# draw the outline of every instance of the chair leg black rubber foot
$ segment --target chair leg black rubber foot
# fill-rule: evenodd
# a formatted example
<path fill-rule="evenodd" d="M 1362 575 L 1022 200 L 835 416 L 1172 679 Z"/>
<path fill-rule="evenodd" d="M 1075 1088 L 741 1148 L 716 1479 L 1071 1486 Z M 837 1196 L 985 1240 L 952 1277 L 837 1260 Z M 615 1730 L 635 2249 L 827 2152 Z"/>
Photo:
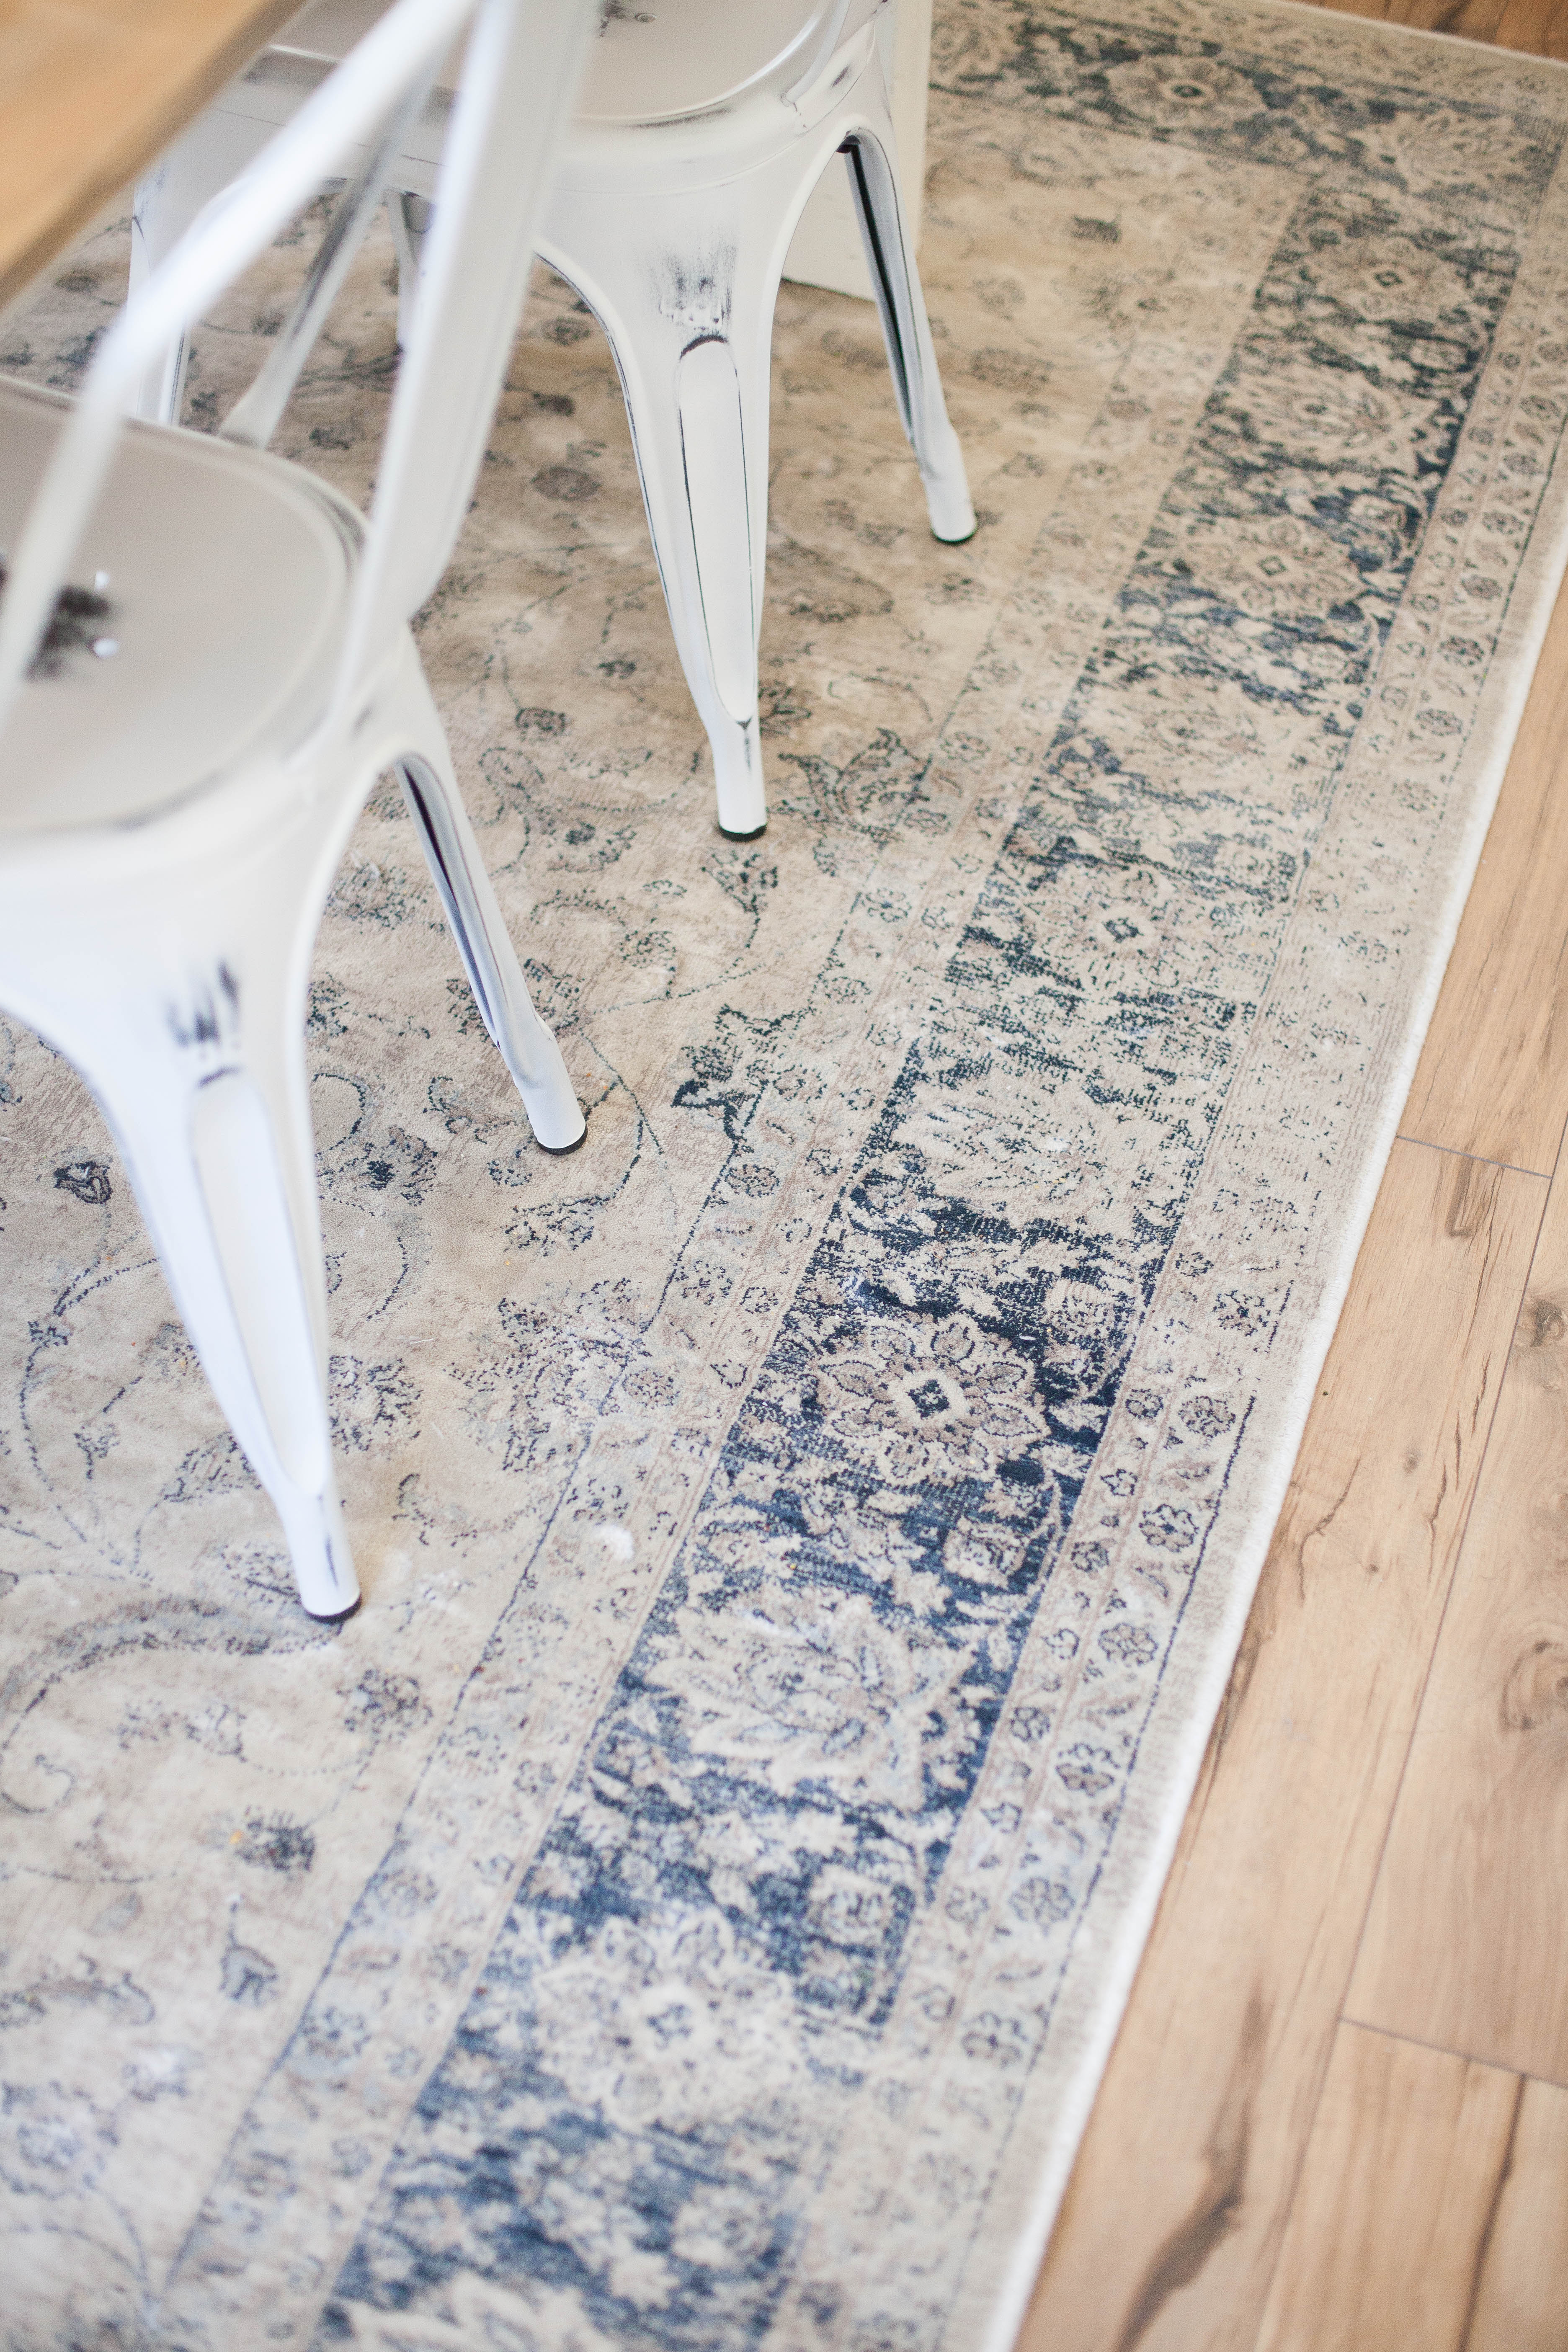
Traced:
<path fill-rule="evenodd" d="M 363 1605 L 363 1596 L 355 1599 L 352 1605 L 341 1612 L 327 1613 L 306 1611 L 306 1614 L 318 1623 L 335 1626 L 342 1625 L 358 1614 Z"/>
<path fill-rule="evenodd" d="M 586 1141 L 588 1130 L 585 1121 L 583 1131 L 573 1143 L 558 1146 L 551 1146 L 535 1138 L 539 1149 L 552 1156 L 568 1156 L 579 1150 Z"/>
<path fill-rule="evenodd" d="M 765 818 L 763 824 L 747 831 L 735 831 L 720 824 L 716 828 L 724 838 L 737 842 L 748 842 L 759 839 L 767 830 L 767 822 Z"/>

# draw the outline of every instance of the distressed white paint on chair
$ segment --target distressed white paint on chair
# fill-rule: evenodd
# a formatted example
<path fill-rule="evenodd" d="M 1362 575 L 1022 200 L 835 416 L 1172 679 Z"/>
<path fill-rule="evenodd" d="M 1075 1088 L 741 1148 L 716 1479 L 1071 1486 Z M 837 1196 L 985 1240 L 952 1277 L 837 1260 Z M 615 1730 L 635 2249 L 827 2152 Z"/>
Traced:
<path fill-rule="evenodd" d="M 0 998 L 78 1064 L 109 1118 L 188 1330 L 236 1435 L 280 1514 L 305 1608 L 335 1620 L 359 1601 L 331 1457 L 325 1384 L 328 1328 L 302 1032 L 312 943 L 335 869 L 371 782 L 390 767 L 400 772 L 482 1014 L 547 1149 L 574 1149 L 585 1128 L 557 1045 L 534 1012 L 458 796 L 447 748 L 406 624 L 442 572 L 473 484 L 522 301 L 535 219 L 592 23 L 592 0 L 399 0 L 148 278 L 100 348 L 76 402 L 0 382 L 0 534 L 12 551 L 0 616 Z M 249 447 L 281 406 L 381 183 L 386 152 L 425 101 L 440 60 L 472 17 L 468 70 L 454 105 L 416 329 L 401 370 L 369 520 L 310 475 Z M 335 172 L 354 175 L 264 375 L 217 438 L 121 421 L 121 411 L 164 351 Z M 59 584 L 102 573 L 101 596 Z"/>
<path fill-rule="evenodd" d="M 948 419 L 899 184 L 888 79 L 894 20 L 889 0 L 648 0 L 604 19 L 539 239 L 539 250 L 594 310 L 613 345 L 626 394 L 649 522 L 680 660 L 712 749 L 721 830 L 749 839 L 767 822 L 757 709 L 757 645 L 764 583 L 771 331 L 779 280 L 796 223 L 831 156 L 843 152 L 900 407 L 938 539 L 960 541 L 975 529 L 961 451 Z M 133 268 L 144 268 L 376 12 L 380 0 L 315 0 L 137 192 Z M 400 300 L 405 333 L 416 305 L 446 98 L 439 83 L 387 168 L 395 234 L 404 265 Z M 147 413 L 174 415 L 179 396 L 178 363 L 146 391 Z"/>

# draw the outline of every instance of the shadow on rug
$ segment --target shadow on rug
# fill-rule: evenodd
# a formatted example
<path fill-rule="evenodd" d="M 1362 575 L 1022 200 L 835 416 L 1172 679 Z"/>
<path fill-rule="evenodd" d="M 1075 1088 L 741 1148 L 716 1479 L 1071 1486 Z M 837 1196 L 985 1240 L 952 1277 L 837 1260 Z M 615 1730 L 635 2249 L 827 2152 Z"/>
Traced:
<path fill-rule="evenodd" d="M 396 794 L 372 802 L 322 927 L 310 1017 L 343 1485 L 368 1606 L 336 1636 L 300 1614 L 276 1528 L 193 1362 L 100 1123 L 70 1072 L 33 1037 L 0 1027 L 5 1933 L 0 2059 L 7 2345 L 214 2351 L 261 2343 L 506 2352 L 963 2352 L 1008 2340 L 1104 2059 L 1226 1673 L 1515 721 L 1563 545 L 1553 466 L 1568 399 L 1563 71 L 1277 6 L 1122 0 L 1110 18 L 1024 0 L 942 0 L 924 274 L 983 528 L 962 551 L 929 540 L 869 308 L 792 286 L 780 300 L 764 679 L 773 822 L 760 844 L 724 844 L 650 560 L 614 371 L 593 323 L 555 280 L 537 288 L 468 531 L 420 635 L 501 899 L 592 1117 L 584 1154 L 540 1155 L 466 992 Z M 394 356 L 389 247 L 366 249 L 280 441 L 361 497 Z M 0 365 L 68 383 L 123 288 L 123 233 L 107 233 L 0 334 Z M 294 255 L 274 255 L 197 340 L 195 419 L 212 422 L 277 321 Z"/>

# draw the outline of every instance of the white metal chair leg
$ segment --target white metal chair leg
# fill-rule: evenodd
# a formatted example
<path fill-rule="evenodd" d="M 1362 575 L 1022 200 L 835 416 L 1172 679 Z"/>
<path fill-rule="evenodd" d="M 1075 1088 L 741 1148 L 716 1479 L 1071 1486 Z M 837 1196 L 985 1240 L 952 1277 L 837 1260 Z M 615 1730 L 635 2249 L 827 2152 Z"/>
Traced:
<path fill-rule="evenodd" d="M 319 1231 L 308 1254 L 300 1244 L 289 1212 L 285 1161 L 313 1181 L 313 1152 L 307 1115 L 291 1098 L 303 1092 L 303 1076 L 254 1063 L 214 1076 L 195 1091 L 187 1124 L 188 1147 L 216 1252 L 217 1282 L 189 1247 L 184 1226 L 176 1234 L 160 1218 L 161 1255 L 179 1281 L 182 1312 L 238 1439 L 280 1515 L 303 1606 L 314 1616 L 339 1620 L 358 1608 L 359 1591 L 344 1528 L 331 1448 L 324 1360 L 312 1307 L 325 1307 Z M 179 1150 L 179 1128 L 171 1125 L 153 1146 L 161 1192 L 168 1189 L 167 1161 Z M 140 1191 L 149 1191 L 145 1139 L 129 1145 Z"/>
<path fill-rule="evenodd" d="M 483 1023 L 519 1089 L 536 1141 L 546 1150 L 559 1155 L 575 1150 L 586 1138 L 586 1123 L 556 1040 L 536 1013 L 467 814 L 453 782 L 427 759 L 411 755 L 399 762 L 399 775 Z"/>
<path fill-rule="evenodd" d="M 941 541 L 958 542 L 972 537 L 976 528 L 961 447 L 947 414 L 919 276 L 910 261 L 900 188 L 888 145 L 875 133 L 865 131 L 846 142 L 845 152 L 858 217 L 883 330 L 900 417 L 921 471 L 932 532 Z"/>
<path fill-rule="evenodd" d="M 586 1124 L 556 1040 L 537 1014 L 464 807 L 453 782 L 426 759 L 410 755 L 399 763 L 400 778 L 484 1024 L 516 1083 L 536 1139 L 544 1150 L 562 1155 L 575 1150 L 586 1138 Z"/>
<path fill-rule="evenodd" d="M 136 186 L 132 217 L 129 291 L 132 298 L 213 198 L 259 153 L 270 133 L 268 124 L 209 113 L 199 118 Z M 142 375 L 132 413 L 153 421 L 173 424 L 179 422 L 189 353 L 189 335 L 182 332 Z"/>
<path fill-rule="evenodd" d="M 395 668 L 383 678 L 383 740 L 395 746 L 393 760 L 483 1022 L 518 1087 L 536 1141 L 551 1153 L 572 1152 L 585 1139 L 586 1125 L 556 1039 L 537 1013 L 458 786 L 443 727 L 411 637 L 405 630 Z"/>
<path fill-rule="evenodd" d="M 281 1517 L 302 1604 L 311 1615 L 337 1622 L 360 1601 L 332 1464 L 326 1391 L 326 1307 L 303 1037 L 303 991 L 316 916 L 349 811 L 319 812 L 285 843 L 261 845 L 242 869 L 187 869 L 138 940 L 117 933 L 111 911 L 74 944 L 78 971 L 101 982 L 96 1000 L 50 991 L 48 1030 L 86 1074 L 110 1123 L 185 1326 L 234 1433 Z"/>
<path fill-rule="evenodd" d="M 434 210 L 428 199 L 420 195 L 389 187 L 386 192 L 386 210 L 397 260 L 398 344 L 404 350 L 410 348 L 419 285 Z"/>
<path fill-rule="evenodd" d="M 720 829 L 734 839 L 754 837 L 767 819 L 758 723 L 757 648 L 765 564 L 771 325 L 792 202 L 802 175 L 799 161 L 788 156 L 727 186 L 640 194 L 636 204 L 577 188 L 557 192 L 542 252 L 589 304 L 607 333 L 622 378 L 650 530 L 681 664 L 712 751 Z"/>
<path fill-rule="evenodd" d="M 129 291 L 133 298 L 186 224 L 173 219 L 174 206 L 164 204 L 164 190 L 175 159 L 171 154 L 136 186 L 132 219 Z M 188 334 L 183 332 L 143 373 L 135 394 L 133 414 L 154 421 L 176 423 L 182 403 L 189 345 Z"/>

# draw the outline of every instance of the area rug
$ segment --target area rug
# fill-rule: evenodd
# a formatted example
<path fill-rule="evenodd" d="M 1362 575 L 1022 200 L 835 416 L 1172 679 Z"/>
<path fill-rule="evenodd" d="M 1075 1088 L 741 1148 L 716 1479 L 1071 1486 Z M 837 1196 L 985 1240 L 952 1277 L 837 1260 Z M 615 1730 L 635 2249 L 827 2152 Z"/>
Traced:
<path fill-rule="evenodd" d="M 983 524 L 963 550 L 931 541 L 868 307 L 792 286 L 780 303 L 764 672 L 773 824 L 758 844 L 724 843 L 648 552 L 613 367 L 594 324 L 558 280 L 538 285 L 467 533 L 420 633 L 488 857 L 591 1117 L 584 1153 L 540 1155 L 479 1025 L 395 793 L 372 802 L 322 928 L 310 1023 L 331 1301 L 335 1431 L 367 1606 L 338 1633 L 300 1614 L 272 1516 L 214 1411 L 98 1116 L 68 1067 L 13 1025 L 0 1068 L 4 1906 L 0 2117 L 5 2344 L 29 2352 L 356 2346 L 389 2352 L 1002 2352 L 1016 2326 L 1159 1894 L 1479 844 L 1563 557 L 1568 371 L 1568 80 L 1558 68 L 1270 4 L 942 0 L 923 271 Z M 367 247 L 280 442 L 363 495 L 394 359 L 389 247 Z M 6 368 L 67 383 L 122 289 L 123 230 L 100 236 L 0 332 Z M 298 254 L 284 249 L 197 338 L 192 413 L 210 422 L 266 343 Z"/>

